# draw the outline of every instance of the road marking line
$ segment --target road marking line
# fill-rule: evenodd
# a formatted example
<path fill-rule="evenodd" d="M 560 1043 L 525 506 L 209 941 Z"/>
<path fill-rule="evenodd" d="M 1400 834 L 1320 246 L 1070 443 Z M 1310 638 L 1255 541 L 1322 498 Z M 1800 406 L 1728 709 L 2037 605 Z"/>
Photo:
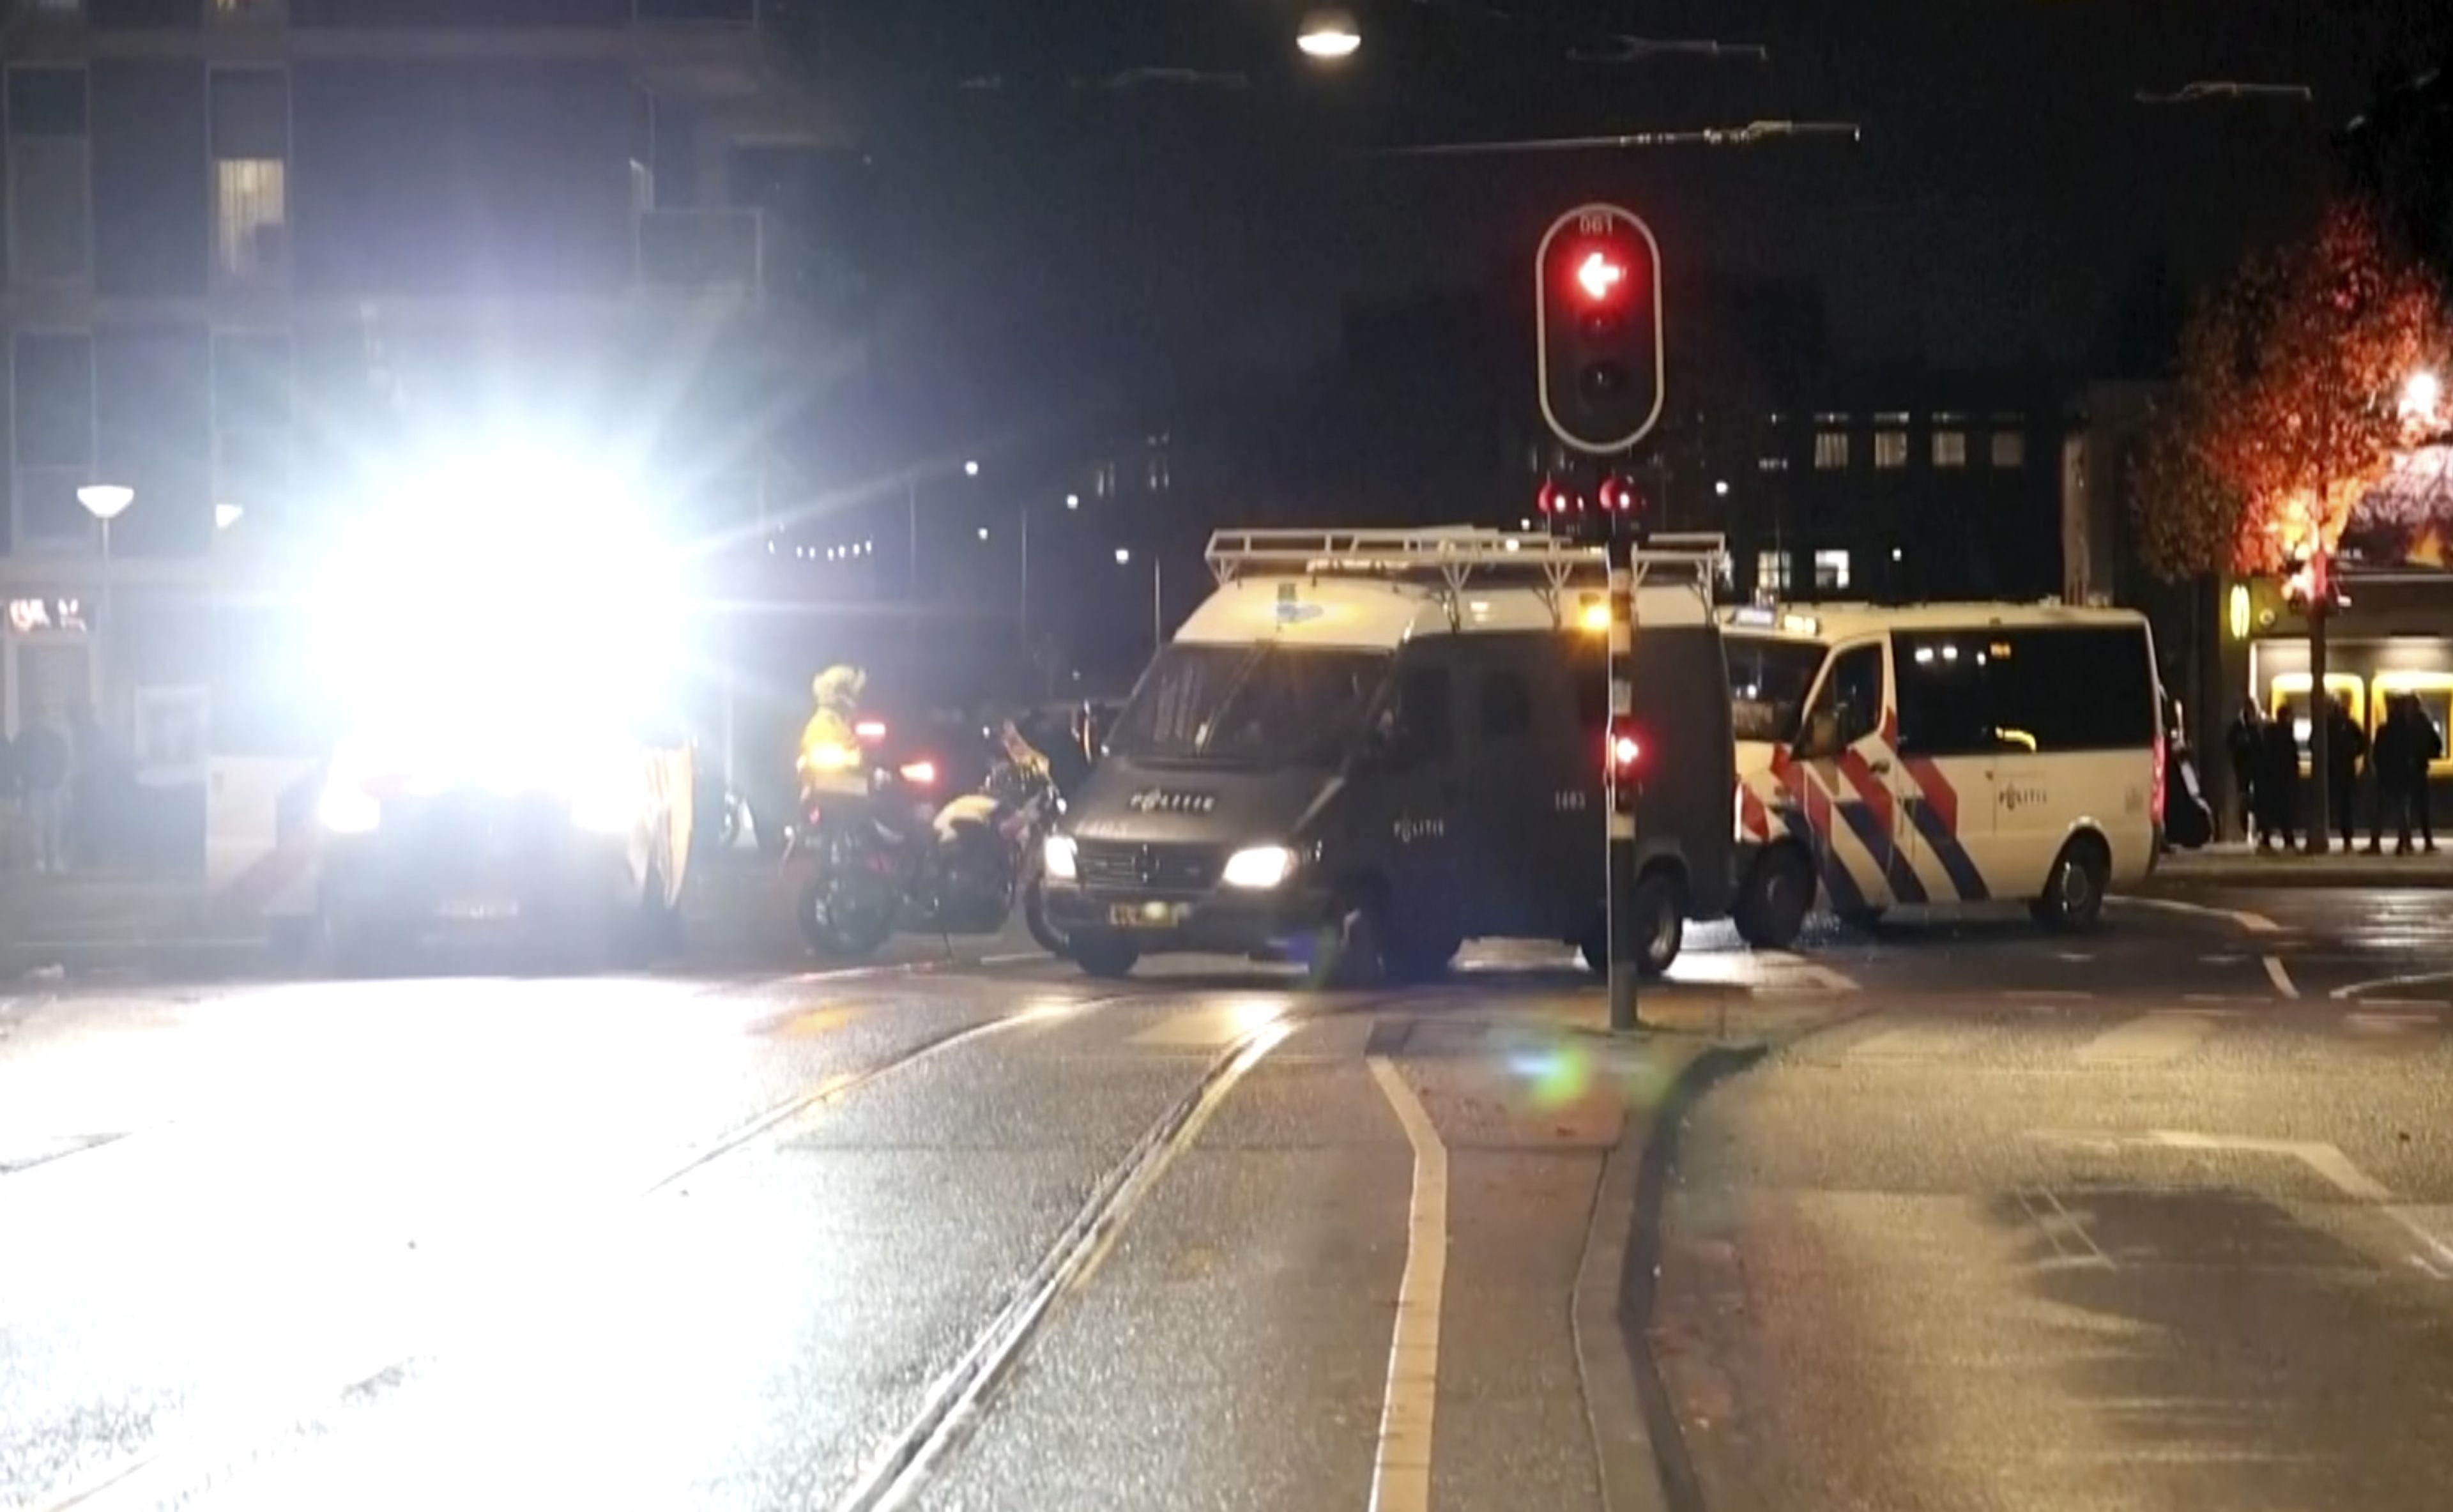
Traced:
<path fill-rule="evenodd" d="M 2185 993 L 2182 995 L 2182 1002 L 2199 1004 L 2219 1004 L 2267 1003 L 2269 999 L 2237 994 Z"/>
<path fill-rule="evenodd" d="M 2297 999 L 2302 995 L 2289 976 L 2279 957 L 2268 955 L 2262 958 L 2266 974 L 2280 995 L 2286 999 Z"/>
<path fill-rule="evenodd" d="M 2219 1025 L 2212 1016 L 2177 1010 L 2156 1010 L 2123 1024 L 2092 1039 L 2075 1052 L 2079 1064 L 2091 1066 L 2135 1066 L 2171 1063 L 2190 1053 L 2217 1031 Z"/>
<path fill-rule="evenodd" d="M 2046 1187 L 2018 1191 L 2016 1198 L 2055 1253 L 2056 1262 L 2040 1268 L 2081 1268 L 2114 1269 L 2118 1266 L 2086 1231 L 2083 1221 L 2064 1206 L 2057 1196 Z M 2076 1247 L 2063 1242 L 2064 1234 L 2076 1237 Z"/>
<path fill-rule="evenodd" d="M 2346 1015 L 2345 1024 L 2355 1033 L 2377 1034 L 2394 1033 L 2434 1024 L 2434 1017 L 2423 1014 L 2363 1012 L 2354 1011 Z"/>
<path fill-rule="evenodd" d="M 835 1030 L 863 1015 L 865 1009 L 842 1005 L 833 1005 L 800 1014 L 784 1022 L 774 1032 L 780 1036 L 796 1038 L 816 1037 Z"/>
<path fill-rule="evenodd" d="M 1022 964 L 1055 960 L 1056 958 L 1044 951 L 1033 951 L 1006 953 L 979 957 L 978 965 L 985 966 Z"/>
<path fill-rule="evenodd" d="M 1407 1135 L 1414 1160 L 1407 1252 L 1394 1325 L 1369 1503 L 1372 1512 L 1422 1512 L 1428 1506 L 1433 1419 L 1447 1236 L 1447 1155 L 1424 1104 L 1386 1057 L 1371 1057 L 1367 1065 Z"/>
<path fill-rule="evenodd" d="M 1843 1061 L 1880 1063 L 1935 1059 L 1970 1047 L 1989 1032 L 1985 1025 L 1929 1021 L 1884 1030 L 1858 1042 L 1844 1052 Z"/>
<path fill-rule="evenodd" d="M 2116 1153 L 2124 1148 L 2155 1147 L 2179 1150 L 2279 1155 L 2298 1160 L 2346 1196 L 2382 1204 L 2390 1202 L 2390 1190 L 2359 1168 L 2339 1147 L 2323 1142 L 2301 1142 L 2245 1136 L 2229 1136 L 2182 1130 L 2149 1130 L 2140 1134 L 2032 1128 L 2025 1137 L 2106 1153 Z"/>
<path fill-rule="evenodd" d="M 2299 1160 L 2346 1196 L 2382 1204 L 2390 1200 L 2391 1191 L 2358 1168 L 2337 1145 L 2321 1142 L 2300 1142 L 2240 1136 L 2218 1136 L 2188 1131 L 2156 1130 L 2146 1135 L 2150 1142 L 2167 1148 L 2206 1151 L 2228 1151 L 2283 1155 Z"/>
<path fill-rule="evenodd" d="M 2115 895 L 2106 900 L 2111 903 L 2228 920 L 2250 933 L 2275 934 L 2283 932 L 2282 925 L 2268 916 L 2251 911 L 2222 908 L 2167 899 Z"/>
<path fill-rule="evenodd" d="M 2408 986 L 2453 980 L 2453 971 L 2438 971 L 2380 979 L 2349 985 L 2334 990 L 2328 995 L 2337 1000 L 2348 1000 L 2361 997 L 2372 988 Z"/>
<path fill-rule="evenodd" d="M 1998 994 L 2003 998 L 2014 1000 L 2036 1000 L 2048 1002 L 2092 1000 L 2098 996 L 2093 991 L 2078 990 L 2026 989 L 2006 989 Z"/>

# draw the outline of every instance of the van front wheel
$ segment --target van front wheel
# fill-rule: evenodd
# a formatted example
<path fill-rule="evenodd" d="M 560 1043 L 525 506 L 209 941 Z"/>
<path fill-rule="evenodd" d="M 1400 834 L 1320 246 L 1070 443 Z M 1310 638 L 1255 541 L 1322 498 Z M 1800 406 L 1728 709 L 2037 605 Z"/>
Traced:
<path fill-rule="evenodd" d="M 2100 921 L 2109 876 L 2109 860 L 2101 841 L 2090 835 L 2080 835 L 2067 842 L 2049 869 L 2043 893 L 2028 905 L 2032 916 L 2047 928 L 2060 932 L 2079 932 L 2093 928 Z"/>

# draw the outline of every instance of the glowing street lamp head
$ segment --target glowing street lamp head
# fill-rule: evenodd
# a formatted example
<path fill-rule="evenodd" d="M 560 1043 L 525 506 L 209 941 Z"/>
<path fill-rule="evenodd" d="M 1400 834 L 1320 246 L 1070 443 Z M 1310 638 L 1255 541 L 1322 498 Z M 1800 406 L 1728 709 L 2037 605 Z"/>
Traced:
<path fill-rule="evenodd" d="M 2422 369 L 2411 374 L 2405 382 L 2400 400 L 2401 412 L 2406 418 L 2433 423 L 2438 416 L 2443 396 L 2441 377 L 2431 369 Z"/>
<path fill-rule="evenodd" d="M 1129 548 L 1124 547 L 1116 547 L 1113 553 L 1115 562 L 1119 565 L 1128 565 L 1131 559 L 1131 554 Z"/>
<path fill-rule="evenodd" d="M 107 523 L 114 519 L 131 506 L 135 497 L 133 488 L 123 485 L 92 484 L 80 487 L 76 491 L 78 501 L 95 519 Z"/>
<path fill-rule="evenodd" d="M 1306 15 L 1297 40 L 1298 49 L 1306 56 L 1320 61 L 1335 61 L 1349 57 L 1359 50 L 1362 40 L 1354 18 L 1346 11 L 1336 10 L 1320 10 Z"/>

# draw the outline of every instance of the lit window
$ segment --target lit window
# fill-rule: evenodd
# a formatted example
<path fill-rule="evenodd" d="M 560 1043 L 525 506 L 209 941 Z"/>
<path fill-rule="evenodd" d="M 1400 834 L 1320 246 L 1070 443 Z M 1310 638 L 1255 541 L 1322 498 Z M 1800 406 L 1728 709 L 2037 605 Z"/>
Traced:
<path fill-rule="evenodd" d="M 2023 432 L 2012 430 L 1996 430 L 1991 437 L 1991 458 L 1994 468 L 2014 468 L 2024 466 L 2024 437 Z"/>
<path fill-rule="evenodd" d="M 1844 431 L 1825 430 L 1817 432 L 1815 444 L 1815 468 L 1824 470 L 1845 469 L 1848 465 L 1848 435 Z"/>
<path fill-rule="evenodd" d="M 1759 470 L 1765 472 L 1782 472 L 1787 470 L 1788 459 L 1781 456 L 1765 456 L 1759 459 Z"/>
<path fill-rule="evenodd" d="M 211 10 L 216 18 L 229 19 L 267 18 L 279 15 L 286 0 L 212 0 Z"/>
<path fill-rule="evenodd" d="M 1905 468 L 1908 449 L 1906 432 L 1900 430 L 1880 430 L 1875 433 L 1874 461 L 1877 468 L 1893 469 Z"/>
<path fill-rule="evenodd" d="M 1813 554 L 1814 581 L 1818 591 L 1831 591 L 1848 588 L 1850 582 L 1850 554 L 1846 549 L 1817 549 Z"/>
<path fill-rule="evenodd" d="M 1932 461 L 1936 468 L 1964 468 L 1966 461 L 1966 439 L 1964 430 L 1936 430 L 1932 435 Z"/>
<path fill-rule="evenodd" d="M 215 69 L 210 75 L 210 142 L 213 174 L 213 274 L 225 284 L 255 284 L 277 280 L 288 267 L 286 161 L 289 144 L 289 79 L 281 69 Z"/>
<path fill-rule="evenodd" d="M 277 276 L 284 264 L 283 250 L 286 227 L 286 165 L 278 159 L 222 160 L 214 163 L 215 273 L 228 282 L 255 282 Z"/>
<path fill-rule="evenodd" d="M 1787 554 L 1781 551 L 1759 552 L 1756 558 L 1755 586 L 1758 591 L 1782 592 L 1790 587 Z"/>

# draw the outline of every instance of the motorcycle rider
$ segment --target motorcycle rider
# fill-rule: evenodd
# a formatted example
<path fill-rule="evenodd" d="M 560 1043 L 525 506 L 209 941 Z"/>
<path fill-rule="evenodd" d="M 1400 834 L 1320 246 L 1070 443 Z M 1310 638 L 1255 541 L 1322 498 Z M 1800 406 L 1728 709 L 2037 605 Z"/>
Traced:
<path fill-rule="evenodd" d="M 868 774 L 861 754 L 855 718 L 866 685 L 866 672 L 856 666 L 840 663 L 819 673 L 810 686 L 816 709 L 805 725 L 800 738 L 797 768 L 803 793 L 865 794 L 868 788 Z"/>

